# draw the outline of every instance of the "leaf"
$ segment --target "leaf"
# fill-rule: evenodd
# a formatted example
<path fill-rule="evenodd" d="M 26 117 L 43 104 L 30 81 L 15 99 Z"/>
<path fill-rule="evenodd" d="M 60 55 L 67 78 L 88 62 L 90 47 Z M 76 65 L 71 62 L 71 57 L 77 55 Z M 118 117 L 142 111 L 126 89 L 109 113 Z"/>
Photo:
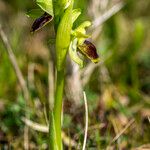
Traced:
<path fill-rule="evenodd" d="M 35 19 L 44 14 L 44 13 L 45 12 L 40 9 L 33 9 L 29 11 L 26 13 L 27 16 Z"/>
<path fill-rule="evenodd" d="M 56 38 L 56 48 L 57 64 L 57 69 L 60 70 L 64 67 L 65 60 L 67 51 L 70 44 L 70 38 L 72 26 L 72 13 L 73 3 L 72 1 L 69 7 L 68 7 L 64 13 L 64 15 L 63 15 L 61 20 L 58 26 Z"/>
<path fill-rule="evenodd" d="M 81 13 L 81 9 L 74 9 L 72 12 L 72 23 L 74 23 L 78 17 L 79 17 Z"/>
<path fill-rule="evenodd" d="M 77 38 L 73 40 L 70 44 L 69 50 L 69 54 L 72 60 L 78 64 L 82 69 L 83 65 L 83 60 L 78 56 L 77 51 Z"/>
<path fill-rule="evenodd" d="M 36 0 L 37 5 L 44 11 L 53 16 L 54 16 L 53 11 L 53 9 L 52 0 Z"/>

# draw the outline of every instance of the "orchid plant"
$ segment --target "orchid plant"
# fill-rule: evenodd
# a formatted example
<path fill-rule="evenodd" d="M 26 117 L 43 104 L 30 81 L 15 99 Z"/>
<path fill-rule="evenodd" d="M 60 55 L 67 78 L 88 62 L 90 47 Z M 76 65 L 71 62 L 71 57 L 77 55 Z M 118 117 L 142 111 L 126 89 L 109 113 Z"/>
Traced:
<path fill-rule="evenodd" d="M 66 57 L 67 53 L 69 53 L 71 59 L 76 63 L 82 68 L 84 64 L 83 56 L 82 58 L 81 55 L 85 56 L 93 62 L 96 63 L 99 61 L 99 57 L 96 51 L 96 47 L 89 41 L 87 40 L 91 36 L 86 34 L 86 28 L 90 26 L 91 22 L 90 21 L 86 21 L 79 25 L 77 28 L 73 29 L 73 25 L 74 23 L 80 15 L 82 10 L 78 9 L 74 9 L 73 7 L 74 1 L 72 0 L 36 0 L 36 3 L 39 7 L 39 9 L 35 9 L 30 11 L 27 15 L 31 17 L 36 18 L 31 28 L 31 32 L 33 32 L 37 31 L 43 27 L 47 24 L 52 20 L 54 20 L 54 26 L 56 38 L 55 44 L 56 52 L 56 65 L 57 75 L 55 87 L 55 98 L 53 107 L 50 108 L 49 115 L 49 149 L 52 150 L 63 150 L 61 134 L 61 129 L 62 103 L 64 83 L 65 74 L 64 76 Z"/>

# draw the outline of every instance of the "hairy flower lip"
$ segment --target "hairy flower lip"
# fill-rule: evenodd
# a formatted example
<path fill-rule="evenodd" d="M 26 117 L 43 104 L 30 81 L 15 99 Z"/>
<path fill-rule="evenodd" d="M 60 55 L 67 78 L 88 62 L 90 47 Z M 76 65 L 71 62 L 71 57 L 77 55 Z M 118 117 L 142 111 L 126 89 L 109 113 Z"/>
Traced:
<path fill-rule="evenodd" d="M 52 16 L 45 12 L 43 15 L 35 20 L 31 28 L 31 31 L 32 33 L 40 29 L 50 22 L 53 18 Z"/>
<path fill-rule="evenodd" d="M 86 40 L 82 43 L 84 44 L 78 45 L 78 49 L 80 53 L 81 53 L 90 59 L 92 62 L 97 63 L 99 62 L 99 54 L 98 56 L 96 48 L 94 44 L 87 40 Z"/>

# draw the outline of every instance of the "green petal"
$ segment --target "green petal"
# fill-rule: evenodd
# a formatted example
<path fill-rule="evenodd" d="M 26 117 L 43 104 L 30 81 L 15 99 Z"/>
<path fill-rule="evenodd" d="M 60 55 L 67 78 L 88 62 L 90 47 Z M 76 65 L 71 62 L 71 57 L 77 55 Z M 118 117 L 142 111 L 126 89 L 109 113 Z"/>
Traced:
<path fill-rule="evenodd" d="M 72 12 L 72 23 L 74 23 L 78 17 L 79 17 L 81 13 L 81 9 L 74 9 Z"/>
<path fill-rule="evenodd" d="M 90 35 L 87 35 L 86 32 L 85 28 L 89 27 L 91 24 L 91 22 L 90 21 L 86 21 L 84 22 L 78 27 L 74 30 L 73 29 L 72 34 L 73 36 L 78 38 L 78 43 L 79 45 L 83 43 L 85 40 L 86 39 L 90 37 Z"/>
<path fill-rule="evenodd" d="M 53 9 L 52 0 L 36 0 L 37 5 L 44 11 L 53 16 L 54 16 L 53 11 Z"/>
<path fill-rule="evenodd" d="M 73 31 L 78 32 L 79 32 L 83 34 L 86 34 L 86 32 L 85 28 L 89 27 L 90 25 L 91 27 L 91 22 L 90 21 L 86 21 L 84 22 L 78 27 Z"/>
<path fill-rule="evenodd" d="M 82 68 L 83 66 L 83 60 L 78 56 L 77 51 L 77 39 L 74 39 L 70 44 L 69 50 L 69 54 L 72 60 L 76 63 Z"/>
<path fill-rule="evenodd" d="M 66 9 L 70 6 L 71 2 L 71 0 L 65 0 L 65 5 L 64 9 Z"/>

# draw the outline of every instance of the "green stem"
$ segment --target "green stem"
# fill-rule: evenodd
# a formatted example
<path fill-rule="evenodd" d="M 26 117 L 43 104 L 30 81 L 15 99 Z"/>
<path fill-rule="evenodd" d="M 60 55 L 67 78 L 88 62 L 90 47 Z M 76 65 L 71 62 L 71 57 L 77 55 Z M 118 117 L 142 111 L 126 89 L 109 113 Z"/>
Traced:
<path fill-rule="evenodd" d="M 64 85 L 64 69 L 60 70 L 62 71 L 57 71 L 56 89 L 55 94 L 54 110 L 54 118 L 55 122 L 56 136 L 58 148 L 60 150 L 62 150 L 62 145 L 61 130 L 61 122 L 62 106 L 63 91 Z"/>
<path fill-rule="evenodd" d="M 49 122 L 50 120 L 49 125 L 49 150 L 58 150 L 57 139 L 56 138 L 55 123 L 54 118 L 53 111 L 50 110 L 49 113 Z"/>

